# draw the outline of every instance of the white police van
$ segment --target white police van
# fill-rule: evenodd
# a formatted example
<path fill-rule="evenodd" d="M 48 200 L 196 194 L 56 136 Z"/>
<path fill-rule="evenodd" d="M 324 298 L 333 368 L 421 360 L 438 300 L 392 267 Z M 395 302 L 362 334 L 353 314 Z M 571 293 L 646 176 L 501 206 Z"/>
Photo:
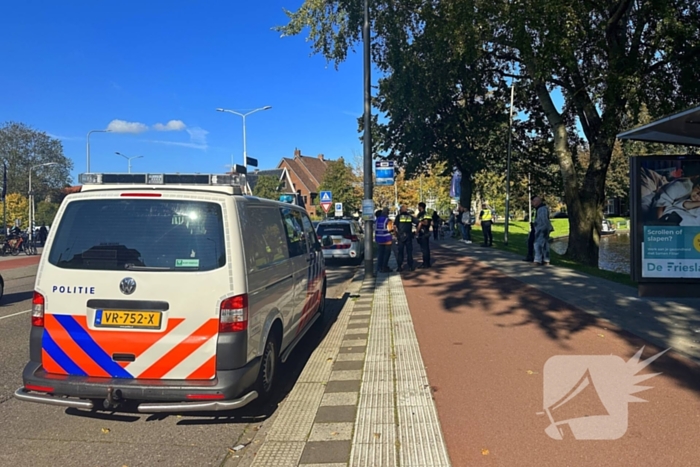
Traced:
<path fill-rule="evenodd" d="M 298 206 L 241 195 L 244 175 L 90 174 L 80 176 L 81 192 L 67 196 L 59 209 L 38 269 L 33 299 L 30 359 L 23 372 L 24 386 L 14 393 L 19 400 L 86 409 L 113 409 L 130 400 L 142 412 L 216 411 L 240 408 L 255 399 L 264 400 L 272 393 L 279 366 L 322 313 L 325 305 L 326 275 L 322 249 L 306 211 Z"/>

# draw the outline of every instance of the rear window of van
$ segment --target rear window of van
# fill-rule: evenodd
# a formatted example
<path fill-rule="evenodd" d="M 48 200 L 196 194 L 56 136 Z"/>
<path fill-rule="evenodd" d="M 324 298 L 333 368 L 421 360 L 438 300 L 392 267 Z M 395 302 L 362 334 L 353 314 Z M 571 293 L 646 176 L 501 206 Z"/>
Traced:
<path fill-rule="evenodd" d="M 351 235 L 351 229 L 350 224 L 346 223 L 342 223 L 332 224 L 334 223 L 325 224 L 321 223 L 317 228 L 317 235 L 321 237 L 326 236 L 347 236 Z"/>
<path fill-rule="evenodd" d="M 171 271 L 208 271 L 224 266 L 226 259 L 221 206 L 215 203 L 175 200 L 147 199 L 77 200 L 68 204 L 57 229 L 49 255 L 49 262 L 58 267 L 66 269 Z"/>

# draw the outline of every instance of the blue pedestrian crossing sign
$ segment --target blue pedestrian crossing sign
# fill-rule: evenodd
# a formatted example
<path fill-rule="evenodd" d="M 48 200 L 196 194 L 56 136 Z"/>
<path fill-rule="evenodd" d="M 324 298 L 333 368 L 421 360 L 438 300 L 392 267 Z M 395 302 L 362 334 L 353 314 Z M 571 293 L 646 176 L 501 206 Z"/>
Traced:
<path fill-rule="evenodd" d="M 332 201 L 332 192 L 330 191 L 321 191 L 320 194 L 320 202 L 323 203 L 331 203 Z"/>

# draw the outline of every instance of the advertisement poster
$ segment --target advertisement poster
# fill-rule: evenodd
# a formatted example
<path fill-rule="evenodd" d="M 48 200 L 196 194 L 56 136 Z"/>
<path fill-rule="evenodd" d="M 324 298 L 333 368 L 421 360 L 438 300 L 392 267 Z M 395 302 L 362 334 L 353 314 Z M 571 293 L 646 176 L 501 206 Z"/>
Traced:
<path fill-rule="evenodd" d="M 696 157 L 667 157 L 661 158 L 645 157 L 640 160 L 639 179 L 641 207 L 638 221 L 642 222 L 641 274 L 642 278 L 700 278 L 700 160 Z"/>

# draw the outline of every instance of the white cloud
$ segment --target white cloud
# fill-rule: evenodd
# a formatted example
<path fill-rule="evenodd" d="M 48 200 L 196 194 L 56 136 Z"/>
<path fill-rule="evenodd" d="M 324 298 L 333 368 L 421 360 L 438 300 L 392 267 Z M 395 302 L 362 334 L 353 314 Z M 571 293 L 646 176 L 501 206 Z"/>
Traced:
<path fill-rule="evenodd" d="M 207 150 L 208 148 L 207 144 L 201 144 L 190 142 L 177 142 L 173 141 L 155 140 L 145 140 L 145 142 L 159 144 L 184 147 L 195 149 L 203 150 Z"/>
<path fill-rule="evenodd" d="M 84 141 L 86 137 L 78 136 L 67 136 L 57 135 L 50 133 L 46 133 L 50 138 L 57 139 L 67 141 Z"/>
<path fill-rule="evenodd" d="M 180 120 L 170 120 L 165 124 L 157 123 L 152 127 L 158 131 L 181 131 L 187 128 L 186 127 L 185 123 Z"/>
<path fill-rule="evenodd" d="M 148 130 L 148 126 L 142 123 L 136 122 L 129 122 L 122 120 L 115 119 L 111 121 L 107 127 L 107 130 L 117 133 L 140 133 L 144 132 Z"/>
<path fill-rule="evenodd" d="M 201 145 L 206 146 L 207 144 L 206 139 L 207 131 L 199 127 L 192 128 L 187 128 L 186 130 L 190 136 L 190 139 L 192 143 Z"/>

